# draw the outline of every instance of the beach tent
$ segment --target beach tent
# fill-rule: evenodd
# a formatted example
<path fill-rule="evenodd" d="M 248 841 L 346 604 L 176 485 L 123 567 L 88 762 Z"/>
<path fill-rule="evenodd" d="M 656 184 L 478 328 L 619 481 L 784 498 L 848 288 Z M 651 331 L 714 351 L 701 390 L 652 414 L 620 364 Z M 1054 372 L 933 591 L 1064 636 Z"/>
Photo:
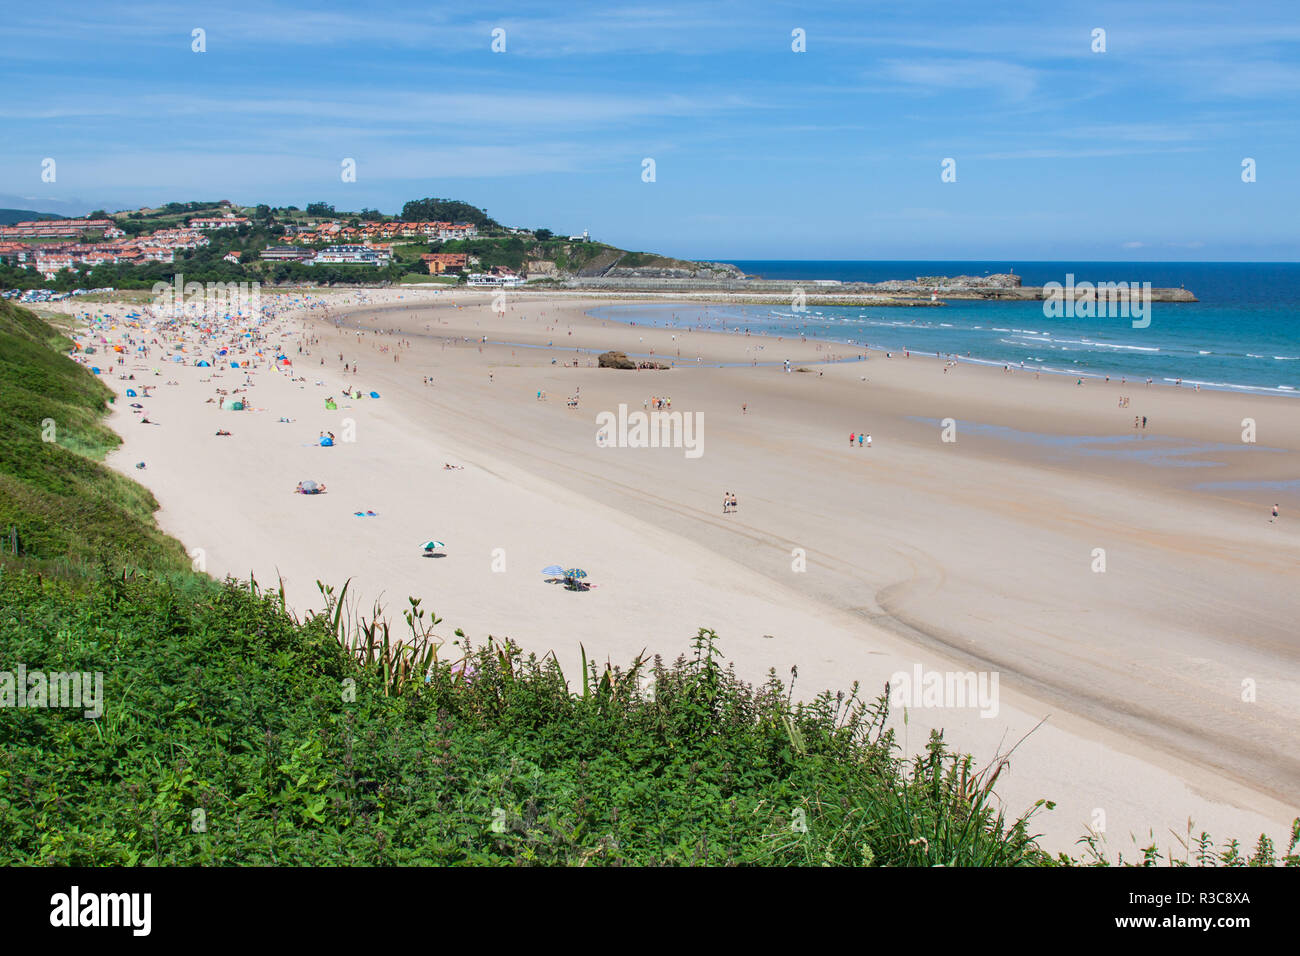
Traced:
<path fill-rule="evenodd" d="M 325 447 L 332 447 L 334 444 L 334 439 L 328 436 L 324 436 L 319 439 L 320 446 Z"/>
<path fill-rule="evenodd" d="M 197 364 L 198 367 L 210 367 L 210 363 L 205 360 L 200 360 Z"/>
<path fill-rule="evenodd" d="M 245 407 L 243 401 L 235 399 L 226 399 L 221 406 L 225 410 L 244 410 Z"/>
<path fill-rule="evenodd" d="M 370 393 L 370 397 L 376 399 L 377 399 L 381 396 L 375 391 L 371 391 Z"/>
<path fill-rule="evenodd" d="M 91 366 L 91 372 L 95 375 L 100 375 L 100 368 Z"/>
<path fill-rule="evenodd" d="M 134 389 L 128 388 L 126 391 L 126 397 L 137 397 L 137 393 Z"/>
<path fill-rule="evenodd" d="M 336 402 L 332 399 L 328 399 L 325 403 L 325 408 L 328 410 L 337 410 L 338 407 Z"/>

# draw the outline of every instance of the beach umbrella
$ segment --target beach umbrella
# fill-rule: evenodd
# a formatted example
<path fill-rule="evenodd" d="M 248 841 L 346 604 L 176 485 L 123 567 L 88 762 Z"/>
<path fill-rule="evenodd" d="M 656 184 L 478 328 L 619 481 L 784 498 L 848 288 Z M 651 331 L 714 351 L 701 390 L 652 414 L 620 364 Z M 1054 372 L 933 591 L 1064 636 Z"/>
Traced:
<path fill-rule="evenodd" d="M 302 491 L 305 493 L 314 493 L 318 487 L 316 482 L 312 480 L 305 480 L 300 483 Z"/>
<path fill-rule="evenodd" d="M 564 570 L 558 565 L 552 565 L 542 569 L 541 573 L 552 576 L 558 576 L 563 574 Z"/>
<path fill-rule="evenodd" d="M 588 576 L 584 569 L 573 568 L 564 571 L 564 577 L 571 579 L 582 579 Z"/>
<path fill-rule="evenodd" d="M 428 540 L 421 545 L 422 550 L 426 552 L 443 549 L 446 547 L 445 543 L 435 540 Z"/>

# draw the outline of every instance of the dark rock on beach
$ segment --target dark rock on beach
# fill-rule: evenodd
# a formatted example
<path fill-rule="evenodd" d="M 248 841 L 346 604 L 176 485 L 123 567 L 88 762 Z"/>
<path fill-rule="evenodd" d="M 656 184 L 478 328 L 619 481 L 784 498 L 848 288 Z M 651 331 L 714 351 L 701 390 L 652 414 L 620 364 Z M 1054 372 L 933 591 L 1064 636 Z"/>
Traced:
<path fill-rule="evenodd" d="M 600 355 L 598 359 L 598 363 L 599 367 L 604 367 L 624 369 L 634 369 L 637 367 L 635 363 L 627 357 L 626 353 L 619 351 L 609 351 Z"/>

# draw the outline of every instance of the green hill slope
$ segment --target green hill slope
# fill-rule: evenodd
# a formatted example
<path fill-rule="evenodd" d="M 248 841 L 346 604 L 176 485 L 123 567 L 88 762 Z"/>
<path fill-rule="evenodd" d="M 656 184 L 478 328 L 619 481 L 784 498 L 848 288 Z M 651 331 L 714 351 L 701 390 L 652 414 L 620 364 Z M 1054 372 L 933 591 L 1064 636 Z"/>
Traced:
<path fill-rule="evenodd" d="M 39 317 L 6 301 L 0 301 L 0 536 L 4 541 L 3 561 L 12 559 L 11 530 L 17 533 L 20 553 L 47 570 L 71 570 L 104 563 L 172 570 L 188 566 L 182 547 L 156 529 L 152 516 L 158 504 L 147 490 L 97 461 L 121 441 L 101 422 L 111 391 L 86 369 L 65 357 L 72 344 Z"/>

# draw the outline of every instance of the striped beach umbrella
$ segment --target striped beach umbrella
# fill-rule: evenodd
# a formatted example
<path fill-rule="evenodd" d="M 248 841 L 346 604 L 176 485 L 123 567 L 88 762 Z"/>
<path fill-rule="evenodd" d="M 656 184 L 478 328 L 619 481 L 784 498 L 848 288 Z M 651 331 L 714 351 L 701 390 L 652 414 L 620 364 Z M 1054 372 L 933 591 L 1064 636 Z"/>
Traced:
<path fill-rule="evenodd" d="M 558 576 L 563 575 L 564 571 L 559 565 L 552 565 L 542 569 L 541 573 L 552 576 Z"/>
<path fill-rule="evenodd" d="M 422 550 L 426 552 L 443 549 L 446 547 L 445 543 L 435 540 L 428 540 L 421 545 Z"/>

